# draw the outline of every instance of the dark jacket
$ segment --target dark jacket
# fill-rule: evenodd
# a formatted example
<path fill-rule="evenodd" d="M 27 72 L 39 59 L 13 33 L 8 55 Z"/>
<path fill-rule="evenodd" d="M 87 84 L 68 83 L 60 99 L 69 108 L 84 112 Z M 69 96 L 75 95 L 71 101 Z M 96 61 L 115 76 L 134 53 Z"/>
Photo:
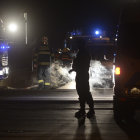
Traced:
<path fill-rule="evenodd" d="M 50 64 L 51 59 L 52 55 L 52 54 L 48 46 L 48 45 L 41 44 L 40 47 L 35 50 L 33 57 L 33 63 L 38 65 L 45 66 L 49 66 Z"/>
<path fill-rule="evenodd" d="M 69 52 L 65 52 L 64 54 L 64 51 L 61 55 L 61 60 L 64 61 L 72 61 L 72 59 Z"/>
<path fill-rule="evenodd" d="M 91 58 L 89 53 L 85 50 L 84 52 L 83 50 L 78 52 L 76 57 L 73 61 L 72 69 L 78 73 L 82 73 L 87 72 L 89 71 L 90 63 Z"/>

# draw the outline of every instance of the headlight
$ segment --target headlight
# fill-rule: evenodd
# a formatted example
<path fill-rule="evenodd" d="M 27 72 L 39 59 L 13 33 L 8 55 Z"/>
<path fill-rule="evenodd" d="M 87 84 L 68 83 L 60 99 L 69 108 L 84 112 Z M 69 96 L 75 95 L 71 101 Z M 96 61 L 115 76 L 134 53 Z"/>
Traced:
<path fill-rule="evenodd" d="M 0 75 L 3 75 L 3 70 L 0 70 Z"/>
<path fill-rule="evenodd" d="M 9 67 L 5 67 L 4 69 L 3 67 L 3 74 L 4 74 L 8 75 L 9 73 Z"/>
<path fill-rule="evenodd" d="M 2 66 L 7 66 L 8 64 L 8 57 L 2 57 Z"/>

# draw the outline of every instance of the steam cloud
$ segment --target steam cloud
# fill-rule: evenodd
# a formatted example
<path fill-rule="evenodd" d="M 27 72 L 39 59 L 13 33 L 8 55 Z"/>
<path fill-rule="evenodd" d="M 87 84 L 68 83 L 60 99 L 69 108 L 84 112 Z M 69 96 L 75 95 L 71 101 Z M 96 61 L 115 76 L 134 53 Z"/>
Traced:
<path fill-rule="evenodd" d="M 109 68 L 109 67 L 102 65 L 100 61 L 92 60 L 90 64 L 90 68 L 89 73 L 90 77 L 89 81 L 91 90 L 93 90 L 95 88 L 109 88 L 113 86 L 112 83 L 112 69 Z"/>
<path fill-rule="evenodd" d="M 92 60 L 90 66 L 89 74 L 90 76 L 89 82 L 90 84 L 90 89 L 93 90 L 95 88 L 108 88 L 112 87 L 112 79 L 111 81 L 112 70 L 107 68 L 106 67 L 102 65 L 100 61 Z M 75 75 L 77 74 L 74 72 L 73 71 L 70 75 L 68 72 L 71 68 L 71 66 L 65 66 L 65 67 L 60 63 L 62 62 L 57 61 L 56 62 L 52 64 L 51 69 L 51 81 L 52 87 L 57 88 L 67 85 L 67 89 L 69 89 L 70 84 L 74 84 L 70 86 L 75 87 Z"/>
<path fill-rule="evenodd" d="M 75 74 L 74 73 L 70 74 L 68 72 L 71 68 L 71 66 L 67 67 L 69 66 L 65 66 L 65 68 L 60 61 L 56 61 L 56 62 L 52 64 L 51 69 L 51 83 L 52 87 L 57 88 L 58 88 L 67 84 L 73 81 L 74 81 L 75 78 Z"/>

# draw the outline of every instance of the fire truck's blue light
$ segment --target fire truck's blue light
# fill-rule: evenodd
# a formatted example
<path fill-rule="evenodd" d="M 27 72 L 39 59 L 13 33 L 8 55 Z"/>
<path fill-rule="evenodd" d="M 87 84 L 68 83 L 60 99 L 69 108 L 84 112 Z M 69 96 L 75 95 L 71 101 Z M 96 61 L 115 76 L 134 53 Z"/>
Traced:
<path fill-rule="evenodd" d="M 11 47 L 6 44 L 3 44 L 1 45 L 0 46 L 1 51 L 4 51 L 10 48 Z"/>
<path fill-rule="evenodd" d="M 81 35 L 81 32 L 78 30 L 76 30 L 72 32 L 71 31 L 70 35 L 73 36 Z"/>
<path fill-rule="evenodd" d="M 97 28 L 93 30 L 92 31 L 92 36 L 97 37 L 97 38 L 101 36 L 102 36 L 102 30 L 98 28 Z"/>
<path fill-rule="evenodd" d="M 96 35 L 99 35 L 100 33 L 99 29 L 98 31 L 97 29 L 95 32 Z"/>
<path fill-rule="evenodd" d="M 75 31 L 73 34 L 74 35 L 76 35 Z"/>

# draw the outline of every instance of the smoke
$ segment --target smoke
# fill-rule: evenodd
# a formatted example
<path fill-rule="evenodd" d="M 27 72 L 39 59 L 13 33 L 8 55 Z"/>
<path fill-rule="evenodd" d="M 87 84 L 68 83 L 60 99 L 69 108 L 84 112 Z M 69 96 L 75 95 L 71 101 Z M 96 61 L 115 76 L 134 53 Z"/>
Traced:
<path fill-rule="evenodd" d="M 67 66 L 65 66 L 61 63 L 63 62 L 57 61 L 53 63 L 52 62 L 51 71 L 51 84 L 53 88 L 58 88 L 63 86 L 73 81 L 74 81 L 75 77 L 75 73 L 73 73 L 69 74 L 69 70 L 71 69 L 71 65 Z"/>
<path fill-rule="evenodd" d="M 111 76 L 112 74 L 112 70 L 107 68 L 107 66 L 103 66 L 100 61 L 92 60 L 90 64 L 89 75 L 90 76 L 89 80 L 90 86 L 90 90 L 92 90 L 96 88 L 108 88 L 112 87 L 112 80 Z M 52 64 L 51 69 L 51 83 L 53 88 L 58 88 L 63 87 L 68 89 L 71 88 L 75 88 L 75 77 L 76 73 L 74 72 L 73 71 L 70 75 L 68 72 L 71 68 L 71 65 L 67 66 L 63 66 L 63 65 L 60 61 L 56 61 L 56 62 Z"/>
<path fill-rule="evenodd" d="M 92 60 L 90 64 L 89 74 L 90 76 L 89 81 L 90 85 L 90 89 L 93 90 L 95 88 L 108 88 L 112 87 L 112 69 L 111 69 L 106 65 L 107 66 L 102 65 L 100 61 Z"/>

